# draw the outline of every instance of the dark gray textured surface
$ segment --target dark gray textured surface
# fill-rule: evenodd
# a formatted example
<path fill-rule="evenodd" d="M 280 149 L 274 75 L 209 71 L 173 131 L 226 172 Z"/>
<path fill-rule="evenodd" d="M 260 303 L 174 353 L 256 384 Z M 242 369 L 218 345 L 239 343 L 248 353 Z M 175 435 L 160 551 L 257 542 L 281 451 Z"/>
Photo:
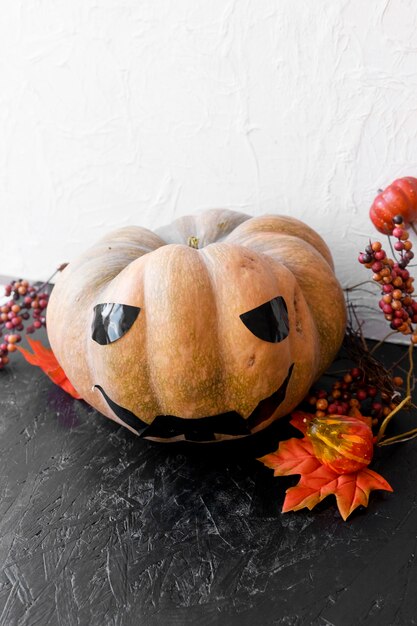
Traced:
<path fill-rule="evenodd" d="M 374 491 L 368 511 L 356 512 L 346 524 L 341 520 L 331 498 L 312 512 L 280 514 L 285 489 L 296 479 L 273 479 L 272 472 L 253 459 L 276 448 L 280 427 L 246 445 L 173 447 L 154 444 L 136 438 L 54 386 L 40 371 L 17 357 L 7 371 L 0 372 L 0 625 L 106 625 L 271 624 L 397 625 L 417 623 L 417 568 L 416 563 L 417 519 L 417 441 L 387 449 L 376 464 L 395 489 L 394 495 Z M 397 356 L 398 348 L 388 348 L 387 357 Z"/>

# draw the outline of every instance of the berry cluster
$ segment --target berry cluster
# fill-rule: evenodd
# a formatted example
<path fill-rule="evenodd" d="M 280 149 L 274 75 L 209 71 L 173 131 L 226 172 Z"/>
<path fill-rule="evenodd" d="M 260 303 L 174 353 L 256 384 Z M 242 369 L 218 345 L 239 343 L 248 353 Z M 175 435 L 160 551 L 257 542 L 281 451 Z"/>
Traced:
<path fill-rule="evenodd" d="M 330 392 L 323 389 L 312 390 L 306 399 L 309 405 L 314 408 L 316 417 L 324 417 L 328 415 L 342 415 L 346 416 L 357 410 L 363 415 L 370 415 L 373 419 L 375 424 L 381 419 L 386 416 L 397 406 L 392 400 L 391 396 L 370 383 L 365 373 L 359 367 L 354 367 L 339 380 L 334 383 Z M 396 376 L 392 380 L 395 387 L 401 387 L 403 383 L 402 377 Z"/>
<path fill-rule="evenodd" d="M 365 248 L 365 252 L 361 253 L 358 258 L 359 262 L 373 271 L 372 279 L 381 285 L 381 297 L 379 305 L 392 329 L 406 335 L 411 335 L 411 340 L 415 345 L 417 341 L 417 332 L 412 325 L 417 323 L 417 303 L 412 296 L 414 279 L 406 268 L 414 256 L 412 243 L 409 239 L 409 234 L 405 227 L 403 217 L 399 215 L 393 218 L 394 227 L 392 233 L 397 240 L 394 244 L 394 248 L 400 255 L 398 261 L 388 257 L 379 241 L 371 243 Z"/>
<path fill-rule="evenodd" d="M 0 307 L 0 337 L 3 337 L 3 332 L 6 331 L 0 345 L 0 371 L 9 361 L 9 355 L 17 350 L 16 344 L 20 342 L 22 338 L 21 333 L 24 329 L 27 334 L 33 333 L 46 324 L 45 315 L 49 297 L 48 293 L 44 292 L 45 285 L 37 289 L 26 280 L 19 280 L 13 281 L 5 287 L 5 296 L 11 298 L 8 302 Z M 32 323 L 25 327 L 25 323 L 32 317 Z"/>

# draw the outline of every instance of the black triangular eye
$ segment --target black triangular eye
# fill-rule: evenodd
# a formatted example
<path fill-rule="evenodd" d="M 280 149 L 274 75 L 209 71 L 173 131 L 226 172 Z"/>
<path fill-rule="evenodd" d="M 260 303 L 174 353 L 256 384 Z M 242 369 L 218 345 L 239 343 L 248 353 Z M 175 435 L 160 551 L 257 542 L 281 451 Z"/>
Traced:
<path fill-rule="evenodd" d="M 133 306 L 114 303 L 97 304 L 94 308 L 94 316 L 92 324 L 92 339 L 101 345 L 106 345 L 114 342 L 122 337 L 131 327 L 135 321 L 141 309 Z"/>
<path fill-rule="evenodd" d="M 289 322 L 287 306 L 283 297 L 279 296 L 247 312 L 240 315 L 240 318 L 245 325 L 254 335 L 260 339 L 268 342 L 277 343 L 285 339 L 289 333 Z"/>

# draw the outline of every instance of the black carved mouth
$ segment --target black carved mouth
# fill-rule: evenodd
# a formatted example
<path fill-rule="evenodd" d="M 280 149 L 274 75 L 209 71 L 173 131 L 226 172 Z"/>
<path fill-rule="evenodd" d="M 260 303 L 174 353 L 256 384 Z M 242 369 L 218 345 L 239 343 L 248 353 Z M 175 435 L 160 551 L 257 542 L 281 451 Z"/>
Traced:
<path fill-rule="evenodd" d="M 129 410 L 115 403 L 106 393 L 100 385 L 93 386 L 99 390 L 109 406 L 119 419 L 136 431 L 141 438 L 147 437 L 168 440 L 181 437 L 188 441 L 199 442 L 216 441 L 216 435 L 228 435 L 232 437 L 242 437 L 250 435 L 257 426 L 270 418 L 279 405 L 283 402 L 294 365 L 292 364 L 282 385 L 269 397 L 261 400 L 249 417 L 245 419 L 237 411 L 232 411 L 202 418 L 182 418 L 170 415 L 158 415 L 150 425 L 145 422 Z"/>

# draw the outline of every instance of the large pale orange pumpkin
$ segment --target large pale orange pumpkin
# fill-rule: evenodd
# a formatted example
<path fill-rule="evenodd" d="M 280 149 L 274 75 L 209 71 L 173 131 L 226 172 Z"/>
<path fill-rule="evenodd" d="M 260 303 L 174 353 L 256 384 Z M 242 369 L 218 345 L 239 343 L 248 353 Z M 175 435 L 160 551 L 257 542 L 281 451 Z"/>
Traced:
<path fill-rule="evenodd" d="M 47 327 L 52 349 L 70 380 L 85 400 L 105 415 L 143 437 L 167 441 L 177 440 L 210 441 L 246 436 L 264 428 L 293 409 L 305 395 L 311 385 L 331 363 L 342 341 L 346 321 L 343 293 L 335 277 L 330 251 L 319 235 L 303 223 L 290 217 L 273 215 L 254 217 L 227 210 L 209 210 L 195 216 L 184 217 L 155 232 L 137 226 L 122 228 L 103 238 L 64 270 L 53 291 L 48 308 Z"/>

